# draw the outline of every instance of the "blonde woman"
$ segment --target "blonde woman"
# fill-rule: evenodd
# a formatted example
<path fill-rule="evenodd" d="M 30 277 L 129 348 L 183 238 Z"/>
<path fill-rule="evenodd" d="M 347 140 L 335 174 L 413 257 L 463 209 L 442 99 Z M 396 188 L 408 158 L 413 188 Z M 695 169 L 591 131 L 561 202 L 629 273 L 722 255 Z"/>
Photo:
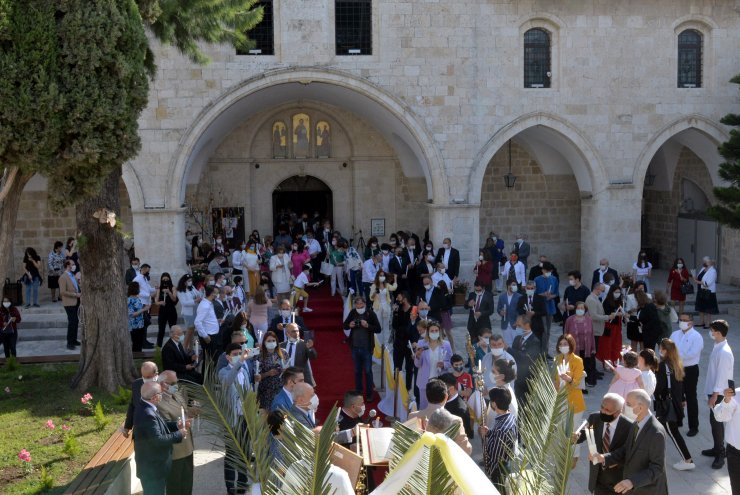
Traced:
<path fill-rule="evenodd" d="M 387 273 L 381 269 L 376 274 L 375 279 L 370 288 L 370 299 L 373 304 L 373 310 L 378 317 L 381 326 L 380 343 L 386 346 L 391 336 L 390 333 L 390 325 L 393 312 L 392 305 L 392 294 L 397 288 L 397 284 L 395 283 L 393 274 Z"/>

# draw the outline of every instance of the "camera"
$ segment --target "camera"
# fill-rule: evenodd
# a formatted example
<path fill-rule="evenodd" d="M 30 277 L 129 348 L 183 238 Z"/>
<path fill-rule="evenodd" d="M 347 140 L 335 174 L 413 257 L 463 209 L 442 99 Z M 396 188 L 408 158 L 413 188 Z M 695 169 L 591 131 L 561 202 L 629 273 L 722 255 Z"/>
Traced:
<path fill-rule="evenodd" d="M 362 318 L 356 318 L 354 321 L 356 327 L 357 327 L 361 326 Z"/>

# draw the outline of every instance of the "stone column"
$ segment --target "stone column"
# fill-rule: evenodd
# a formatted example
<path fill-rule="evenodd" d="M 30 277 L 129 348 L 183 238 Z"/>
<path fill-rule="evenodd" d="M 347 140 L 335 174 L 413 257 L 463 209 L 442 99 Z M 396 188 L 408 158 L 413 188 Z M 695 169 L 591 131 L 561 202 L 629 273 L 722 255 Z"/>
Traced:
<path fill-rule="evenodd" d="M 439 205 L 429 204 L 429 235 L 435 246 L 435 252 L 441 247 L 443 238 L 449 237 L 452 241 L 452 246 L 460 251 L 460 279 L 472 282 L 474 275 L 472 270 L 478 256 L 479 244 L 479 222 L 480 204 L 471 205 L 467 204 L 453 205 Z"/>
<path fill-rule="evenodd" d="M 600 258 L 607 258 L 611 267 L 622 273 L 631 272 L 641 245 L 641 225 L 642 203 L 641 189 L 632 185 L 612 185 L 594 196 L 581 199 L 581 260 L 580 264 L 584 283 L 589 286 L 593 271 L 598 267 Z"/>
<path fill-rule="evenodd" d="M 160 274 L 165 271 L 170 273 L 175 283 L 186 270 L 185 250 L 185 209 L 177 208 L 175 209 L 146 209 L 132 210 L 133 222 L 134 244 L 136 256 L 143 262 L 152 266 L 152 280 Z"/>

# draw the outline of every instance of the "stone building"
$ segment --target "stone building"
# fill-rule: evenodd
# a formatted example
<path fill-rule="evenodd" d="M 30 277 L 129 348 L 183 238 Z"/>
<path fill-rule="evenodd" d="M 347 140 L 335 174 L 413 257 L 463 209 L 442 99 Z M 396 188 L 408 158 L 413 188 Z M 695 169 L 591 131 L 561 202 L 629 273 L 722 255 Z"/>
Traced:
<path fill-rule="evenodd" d="M 739 88 L 727 81 L 740 71 L 740 4 L 737 0 L 563 1 L 549 0 L 305 0 L 298 2 L 260 1 L 268 13 L 256 32 L 258 51 L 242 54 L 227 46 L 205 46 L 211 64 L 197 66 L 169 47 L 155 46 L 158 69 L 140 125 L 143 147 L 138 157 L 124 167 L 126 230 L 133 231 L 136 254 L 158 270 L 182 271 L 186 228 L 198 229 L 193 213 L 196 207 L 240 220 L 237 228 L 271 233 L 276 212 L 303 193 L 307 210 L 321 210 L 347 238 L 382 228 L 381 240 L 397 229 L 428 230 L 436 246 L 448 235 L 462 254 L 462 274 L 470 279 L 472 262 L 492 229 L 510 246 L 517 232 L 524 232 L 535 254 L 545 253 L 560 267 L 593 270 L 602 256 L 623 272 L 629 270 L 640 248 L 649 249 L 654 260 L 664 267 L 679 253 L 693 266 L 706 254 L 717 256 L 722 281 L 740 284 L 740 268 L 727 257 L 740 251 L 740 234 L 707 221 L 701 211 L 714 201 L 711 188 L 719 184 L 717 145 L 727 139 L 729 129 L 718 122 L 725 113 L 740 111 Z M 46 252 L 54 240 L 73 233 L 71 215 L 47 211 L 42 179 L 28 185 L 29 201 L 22 204 L 16 255 L 28 243 Z M 508 188 L 503 177 L 510 172 L 517 180 Z"/>

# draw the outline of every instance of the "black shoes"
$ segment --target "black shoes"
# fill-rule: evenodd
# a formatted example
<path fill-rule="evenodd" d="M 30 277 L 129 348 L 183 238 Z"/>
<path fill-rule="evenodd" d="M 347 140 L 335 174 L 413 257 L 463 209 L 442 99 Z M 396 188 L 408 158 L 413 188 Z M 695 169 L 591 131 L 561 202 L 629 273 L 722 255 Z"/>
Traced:
<path fill-rule="evenodd" d="M 716 450 L 714 448 L 710 449 L 702 450 L 701 453 L 704 456 L 711 457 L 715 457 L 717 454 Z"/>
<path fill-rule="evenodd" d="M 724 465 L 724 459 L 722 455 L 715 457 L 715 459 L 711 466 L 713 470 L 714 469 L 721 469 Z"/>
<path fill-rule="evenodd" d="M 81 344 L 81 342 L 77 340 L 74 343 L 75 346 L 80 346 Z"/>
<path fill-rule="evenodd" d="M 68 350 L 75 350 L 75 346 L 73 345 L 69 345 L 69 344 L 66 346 Z"/>
<path fill-rule="evenodd" d="M 698 433 L 698 429 L 689 429 L 688 433 L 687 431 L 687 436 L 690 437 L 696 436 Z"/>
<path fill-rule="evenodd" d="M 145 349 L 152 349 L 154 348 L 154 344 L 148 341 L 146 341 L 142 344 L 142 348 Z"/>

